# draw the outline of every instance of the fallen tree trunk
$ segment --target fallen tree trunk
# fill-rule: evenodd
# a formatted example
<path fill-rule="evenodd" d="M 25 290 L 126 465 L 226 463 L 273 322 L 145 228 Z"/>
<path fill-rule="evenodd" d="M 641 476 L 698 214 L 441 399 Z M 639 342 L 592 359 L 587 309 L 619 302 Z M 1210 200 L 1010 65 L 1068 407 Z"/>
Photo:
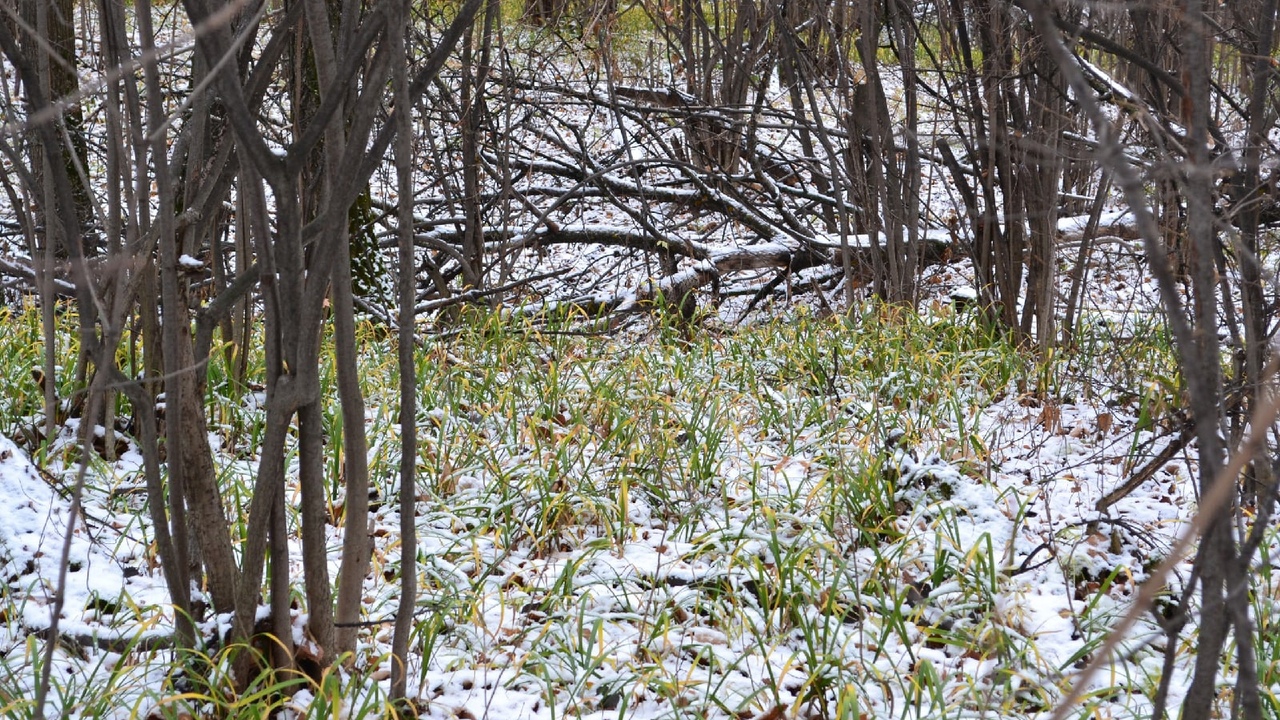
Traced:
<path fill-rule="evenodd" d="M 694 293 L 709 285 L 719 288 L 725 276 L 732 273 L 777 269 L 780 278 L 812 267 L 841 267 L 840 246 L 823 239 L 804 244 L 782 240 L 737 248 L 712 249 L 700 244 L 668 240 L 662 246 L 697 261 L 665 277 L 646 279 L 631 289 L 616 293 L 589 293 L 566 299 L 549 301 L 521 309 L 521 315 L 561 314 L 575 312 L 595 317 L 611 313 L 649 310 L 661 307 L 678 309 L 685 315 L 691 314 L 690 300 Z M 929 264 L 944 262 L 949 256 L 950 244 L 941 233 L 930 233 L 928 237 L 928 246 L 922 255 Z M 874 250 L 866 236 L 855 236 L 849 244 L 850 250 L 858 256 L 853 260 L 856 267 L 870 268 L 870 253 Z M 586 232 L 578 236 L 573 228 L 558 228 L 553 235 L 563 243 L 574 237 L 596 238 L 596 233 Z M 627 246 L 653 247 L 653 240 L 647 239 Z M 776 278 L 764 287 L 778 284 Z"/>
<path fill-rule="evenodd" d="M 622 248 L 660 255 L 690 263 L 664 276 L 649 278 L 621 292 L 591 292 L 525 306 L 517 314 L 528 316 L 575 313 L 596 317 L 611 313 L 641 311 L 660 307 L 677 308 L 688 314 L 693 293 L 713 284 L 718 294 L 721 286 L 731 274 L 774 269 L 780 273 L 769 282 L 745 292 L 771 287 L 790 274 L 816 267 L 842 268 L 845 246 L 852 255 L 850 264 L 868 279 L 876 248 L 869 235 L 850 235 L 845 243 L 829 237 L 800 240 L 785 237 L 740 247 L 715 247 L 698 240 L 663 235 L 623 226 L 586 224 L 565 226 L 546 220 L 541 226 L 527 231 L 488 227 L 483 234 L 491 239 L 485 251 L 500 254 L 523 250 L 539 250 L 556 245 L 593 245 Z M 463 234 L 458 228 L 440 228 L 414 236 L 419 247 L 453 256 L 459 253 Z M 928 231 L 921 234 L 923 264 L 932 265 L 947 262 L 952 256 L 952 241 L 945 231 Z M 461 296 L 443 302 L 467 302 L 468 298 Z"/>

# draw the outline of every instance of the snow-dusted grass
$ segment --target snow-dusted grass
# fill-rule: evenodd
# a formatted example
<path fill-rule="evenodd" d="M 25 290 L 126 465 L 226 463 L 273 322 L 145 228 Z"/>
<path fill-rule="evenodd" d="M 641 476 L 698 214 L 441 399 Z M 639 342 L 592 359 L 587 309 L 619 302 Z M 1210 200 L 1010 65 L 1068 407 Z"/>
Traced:
<path fill-rule="evenodd" d="M 798 309 L 782 319 L 730 331 L 711 322 L 691 330 L 675 319 L 624 337 L 590 337 L 478 314 L 419 353 L 418 610 L 409 688 L 424 713 L 440 717 L 1033 717 L 1054 706 L 1075 667 L 1094 650 L 1194 504 L 1185 463 L 1175 462 L 1102 518 L 1092 504 L 1168 441 L 1154 440 L 1175 397 L 1159 378 L 1169 367 L 1168 345 L 1156 331 L 1126 336 L 1122 353 L 1090 334 L 1080 349 L 1036 364 L 988 330 L 974 314 L 936 305 L 923 318 L 876 307 L 852 318 L 818 318 Z M 367 326 L 361 334 L 375 512 L 376 552 L 365 595 L 366 631 L 351 670 L 263 683 L 237 697 L 227 677 L 227 651 L 212 645 L 184 670 L 172 651 L 145 649 L 171 626 L 140 502 L 137 453 L 95 467 L 85 507 L 96 520 L 76 533 L 65 627 L 81 637 L 117 638 L 109 651 L 64 640 L 49 711 L 76 717 L 262 716 L 271 707 L 314 717 L 383 715 L 399 558 L 395 351 L 386 336 Z M 27 717 L 66 514 L 59 481 L 72 456 L 69 432 L 41 453 L 49 476 L 41 476 L 8 444 L 0 464 L 6 498 L 24 505 L 1 522 L 0 715 Z M 210 366 L 210 430 L 232 519 L 242 521 L 263 417 L 260 392 L 230 385 L 216 352 Z M 1164 637 L 1147 621 L 1092 689 L 1081 715 L 1140 716 L 1159 679 Z M 1255 604 L 1262 628 L 1258 660 L 1265 682 L 1276 679 L 1280 648 L 1267 624 L 1277 596 L 1268 558 L 1256 573 Z M 327 444 L 336 518 L 341 508 L 341 437 L 332 374 L 327 370 Z M 1190 643 L 1174 670 L 1175 703 L 1194 647 Z M 18 418 L 38 411 L 38 396 L 12 406 Z"/>

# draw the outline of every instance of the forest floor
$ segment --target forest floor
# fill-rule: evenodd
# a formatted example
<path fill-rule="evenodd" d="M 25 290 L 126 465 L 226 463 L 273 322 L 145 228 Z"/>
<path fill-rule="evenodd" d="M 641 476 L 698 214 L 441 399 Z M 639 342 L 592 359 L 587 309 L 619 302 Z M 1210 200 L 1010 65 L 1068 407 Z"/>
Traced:
<path fill-rule="evenodd" d="M 968 282 L 966 261 L 931 269 L 920 316 L 870 306 L 851 317 L 830 317 L 801 305 L 741 324 L 733 308 L 705 315 L 694 328 L 661 318 L 610 337 L 586 337 L 489 317 L 469 318 L 460 334 L 426 343 L 420 361 L 418 524 L 420 597 L 408 688 L 427 716 L 464 718 L 669 717 L 783 718 L 1037 717 L 1053 708 L 1195 510 L 1193 464 L 1180 441 L 1172 354 L 1157 318 L 1140 261 L 1120 242 L 1102 245 L 1090 265 L 1096 278 L 1075 349 L 1035 362 L 947 299 Z M 366 584 L 366 631 L 353 668 L 247 697 L 232 695 L 216 640 L 227 618 L 206 619 L 212 666 L 206 678 L 176 677 L 173 653 L 162 649 L 173 625 L 145 514 L 139 455 L 131 444 L 115 463 L 91 457 L 81 517 L 71 537 L 66 601 L 49 710 L 64 717 L 257 716 L 267 706 L 293 716 L 379 717 L 384 707 L 399 555 L 394 348 L 367 326 L 362 356 L 376 501 L 374 568 Z M 0 439 L 0 708 L 7 717 L 27 717 L 60 565 L 79 453 L 72 418 L 55 441 L 35 451 Z M 1142 717 L 1161 675 L 1167 637 L 1150 614 L 1131 631 L 1090 687 L 1078 716 Z M 255 467 L 254 431 L 262 424 L 261 394 L 231 389 L 214 360 L 210 381 L 211 435 L 233 521 L 238 521 Z M 1275 708 L 1280 640 L 1268 627 L 1278 588 L 1265 555 L 1254 576 L 1263 687 Z M 38 360 L 36 312 L 9 314 L 0 350 L 12 388 Z M 1194 657 L 1194 634 L 1182 637 L 1172 669 L 1171 702 L 1176 708 Z M 340 463 L 338 406 L 330 393 L 329 470 Z M 1097 502 L 1140 472 L 1146 480 L 1101 512 Z M 1177 601 L 1188 567 L 1179 565 L 1159 607 Z M 305 615 L 298 614 L 296 640 L 305 647 Z M 30 417 L 8 424 L 10 434 L 39 421 Z"/>

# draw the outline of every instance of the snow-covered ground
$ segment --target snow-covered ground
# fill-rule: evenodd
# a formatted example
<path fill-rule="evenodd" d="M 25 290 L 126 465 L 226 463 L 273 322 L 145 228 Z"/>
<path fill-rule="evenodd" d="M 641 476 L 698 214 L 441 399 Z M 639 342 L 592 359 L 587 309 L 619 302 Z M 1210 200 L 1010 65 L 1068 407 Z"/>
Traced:
<path fill-rule="evenodd" d="M 690 360 L 688 370 L 654 366 L 666 419 L 643 432 L 681 434 L 689 455 L 659 461 L 648 475 L 620 473 L 626 454 L 568 416 L 537 412 L 544 398 L 516 398 L 509 407 L 428 405 L 420 433 L 434 465 L 419 507 L 420 621 L 410 665 L 410 694 L 431 717 L 866 717 L 1038 716 L 1052 708 L 1195 510 L 1191 465 L 1183 452 L 1102 513 L 1094 506 L 1177 437 L 1125 392 L 1122 357 L 1109 364 L 1062 368 L 1062 391 L 1048 397 L 1007 387 L 964 387 L 962 375 L 931 377 L 910 366 L 874 378 L 847 371 L 827 397 L 785 377 L 784 359 L 763 356 L 734 361 L 769 379 L 753 399 L 718 374 L 734 362 Z M 51 708 L 72 716 L 128 717 L 163 703 L 167 657 L 121 643 L 119 638 L 164 636 L 172 626 L 141 506 L 135 453 L 91 468 L 83 519 L 72 534 L 68 593 Z M 0 631 L 0 694 L 30 698 L 69 518 L 67 496 L 75 466 L 35 470 L 22 451 L 5 439 L 0 446 L 0 552 L 7 610 Z M 1165 638 L 1153 620 L 1143 619 L 1090 686 L 1100 716 L 1141 717 L 1161 673 Z M 1110 274 L 1086 311 L 1123 334 L 1153 309 L 1133 256 L 1099 251 L 1093 272 Z M 374 567 L 367 585 L 366 612 L 371 622 L 392 617 L 398 561 L 398 517 L 391 501 L 376 510 Z M 926 414 L 934 425 L 867 438 L 865 430 L 908 386 L 928 395 L 931 386 L 956 401 L 956 415 Z M 372 623 L 346 691 L 353 716 L 389 677 L 390 623 Z M 609 362 L 585 357 L 560 362 L 562 402 L 587 401 Z M 394 467 L 394 436 L 374 434 L 370 453 L 375 467 Z M 304 686 L 285 703 L 294 712 L 316 711 L 318 686 Z M 938 268 L 937 295 L 964 284 L 965 265 Z M 1194 653 L 1186 651 L 1174 666 L 1172 701 L 1176 707 Z M 110 679 L 117 690 L 109 704 L 74 689 Z M 226 473 L 248 476 L 253 462 L 219 452 Z M 620 405 L 639 414 L 655 400 L 635 389 Z M 604 342 L 601 357 L 626 354 L 621 339 Z M 460 436 L 485 450 L 457 458 Z M 954 312 L 931 301 L 939 323 Z M 1186 573 L 1168 579 L 1177 594 Z M 74 420 L 58 443 L 71 443 Z"/>

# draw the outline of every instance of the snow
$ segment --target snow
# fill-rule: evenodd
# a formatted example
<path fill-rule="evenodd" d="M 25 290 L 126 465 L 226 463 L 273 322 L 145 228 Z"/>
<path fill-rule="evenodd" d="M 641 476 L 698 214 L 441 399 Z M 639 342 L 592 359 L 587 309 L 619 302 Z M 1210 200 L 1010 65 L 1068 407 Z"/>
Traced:
<path fill-rule="evenodd" d="M 1103 70 L 1096 65 L 1081 57 L 1077 56 L 1077 60 L 1085 70 L 1101 81 L 1106 84 L 1111 92 L 1129 102 L 1137 104 L 1141 104 L 1140 100 L 1124 85 L 1116 80 L 1107 72 Z"/>
<path fill-rule="evenodd" d="M 1062 235 L 1071 236 L 1079 236 L 1086 230 L 1090 217 L 1086 215 L 1058 218 L 1058 230 Z M 1098 224 L 1099 229 L 1123 224 L 1126 220 L 1131 223 L 1133 222 L 1132 213 L 1127 210 L 1112 210 L 1100 214 Z"/>
<path fill-rule="evenodd" d="M 168 594 L 162 580 L 150 571 L 146 544 L 132 537 L 138 528 L 88 512 L 72 528 L 64 608 L 59 630 L 72 648 L 89 643 L 82 650 L 108 670 L 123 659 L 118 652 L 95 650 L 94 644 L 124 647 L 171 635 L 172 617 L 167 611 Z M 42 475 L 13 442 L 0 436 L 0 552 L 0 575 L 4 580 L 6 606 L 21 609 L 20 617 L 8 617 L 0 626 L 0 646 L 7 661 L 27 659 L 26 670 L 11 677 L 31 697 L 34 693 L 35 653 L 43 652 L 43 642 L 24 644 L 49 627 L 59 562 L 70 523 L 67 489 L 58 478 Z M 70 684 L 87 669 L 69 653 L 57 653 L 53 670 L 54 683 Z M 50 716 L 61 714 L 55 693 L 50 699 Z"/>

